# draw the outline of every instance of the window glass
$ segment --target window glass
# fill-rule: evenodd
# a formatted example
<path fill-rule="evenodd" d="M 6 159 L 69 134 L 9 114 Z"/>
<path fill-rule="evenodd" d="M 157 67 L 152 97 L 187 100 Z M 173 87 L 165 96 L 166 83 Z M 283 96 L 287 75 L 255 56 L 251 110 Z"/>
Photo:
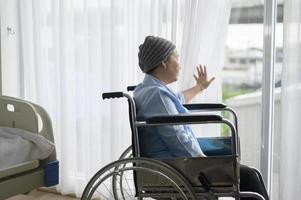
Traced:
<path fill-rule="evenodd" d="M 231 8 L 230 21 L 227 38 L 225 64 L 223 70 L 222 84 L 223 100 L 226 104 L 234 109 L 238 116 L 238 133 L 240 137 L 241 153 L 241 163 L 260 169 L 262 164 L 261 161 L 261 146 L 262 142 L 261 127 L 261 93 L 262 83 L 263 61 L 263 18 L 264 6 L 263 1 L 249 0 L 234 0 Z M 227 130 L 223 130 L 223 134 L 227 134 Z"/>
<path fill-rule="evenodd" d="M 230 21 L 228 31 L 225 62 L 223 73 L 222 85 L 223 91 L 223 101 L 237 112 L 238 118 L 238 132 L 240 137 L 241 149 L 241 163 L 252 166 L 260 169 L 267 165 L 267 159 L 262 159 L 263 149 L 261 148 L 262 142 L 261 124 L 262 96 L 261 90 L 262 86 L 263 60 L 263 29 L 264 1 L 250 0 L 234 0 L 232 5 Z M 273 142 L 273 157 L 272 180 L 271 186 L 272 190 L 271 198 L 278 200 L 279 182 L 279 160 L 280 128 L 280 94 L 283 53 L 283 46 L 282 42 L 283 32 L 283 0 L 278 0 L 277 5 L 277 20 L 275 38 L 275 64 L 274 68 L 275 82 L 275 102 Z M 227 130 L 223 130 L 223 134 L 229 134 Z M 264 177 L 268 175 L 263 173 Z"/>

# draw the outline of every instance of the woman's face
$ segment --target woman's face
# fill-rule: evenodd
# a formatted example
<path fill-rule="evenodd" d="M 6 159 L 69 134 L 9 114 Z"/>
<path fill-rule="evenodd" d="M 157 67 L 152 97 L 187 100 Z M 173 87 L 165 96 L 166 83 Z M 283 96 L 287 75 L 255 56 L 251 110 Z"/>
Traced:
<path fill-rule="evenodd" d="M 179 55 L 175 49 L 174 52 L 170 55 L 166 61 L 166 67 L 167 67 L 166 69 L 168 74 L 170 78 L 170 80 L 168 81 L 173 82 L 178 80 L 178 78 L 180 70 Z"/>

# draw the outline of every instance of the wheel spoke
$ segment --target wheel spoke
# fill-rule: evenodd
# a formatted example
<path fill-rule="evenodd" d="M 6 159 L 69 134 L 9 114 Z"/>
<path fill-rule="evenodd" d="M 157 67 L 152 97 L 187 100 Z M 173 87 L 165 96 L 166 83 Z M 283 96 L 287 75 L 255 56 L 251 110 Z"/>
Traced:
<path fill-rule="evenodd" d="M 91 199 L 94 193 L 101 197 L 101 200 L 137 200 L 139 197 L 135 197 L 136 191 L 135 185 L 135 181 L 133 176 L 135 172 L 145 172 L 152 176 L 159 176 L 163 182 L 168 181 L 167 183 L 171 185 L 168 188 L 164 187 L 160 189 L 158 186 L 149 186 L 154 187 L 154 192 L 152 188 L 149 193 L 141 194 L 146 197 L 144 199 L 152 200 L 151 196 L 155 195 L 162 198 L 177 199 L 175 198 L 179 197 L 186 200 L 188 199 L 186 193 L 192 198 L 190 199 L 195 199 L 193 191 L 190 185 L 180 179 L 181 174 L 177 173 L 173 170 L 171 170 L 165 165 L 161 164 L 157 161 L 151 161 L 150 159 L 138 158 L 127 158 L 129 159 L 119 160 L 114 162 L 106 166 L 99 171 L 90 181 L 87 187 L 84 192 L 84 195 L 82 199 L 89 200 Z M 167 171 L 169 175 L 162 173 L 165 171 Z M 143 177 L 145 175 L 142 173 Z M 177 183 L 178 180 L 180 184 Z"/>
<path fill-rule="evenodd" d="M 112 199 L 107 197 L 106 196 L 97 190 L 96 191 L 99 195 L 105 199 L 110 200 Z M 101 197 L 101 199 L 102 199 L 102 198 Z"/>
<path fill-rule="evenodd" d="M 127 186 L 130 191 L 131 191 L 131 195 L 134 196 L 134 194 L 132 192 L 132 187 L 134 186 L 131 187 L 128 181 L 128 179 L 125 179 L 125 180 Z M 122 183 L 123 182 L 122 180 L 121 183 L 121 188 L 123 184 Z M 133 180 L 132 180 L 133 182 L 135 181 Z M 122 179 L 123 181 L 124 179 Z M 128 193 L 128 192 L 127 191 L 127 193 Z"/>
<path fill-rule="evenodd" d="M 108 189 L 110 188 L 105 184 L 107 183 L 104 183 L 104 186 L 109 193 L 110 193 L 111 197 L 114 197 L 113 192 L 112 194 L 112 190 Z M 109 170 L 109 173 L 112 173 L 112 170 Z"/>

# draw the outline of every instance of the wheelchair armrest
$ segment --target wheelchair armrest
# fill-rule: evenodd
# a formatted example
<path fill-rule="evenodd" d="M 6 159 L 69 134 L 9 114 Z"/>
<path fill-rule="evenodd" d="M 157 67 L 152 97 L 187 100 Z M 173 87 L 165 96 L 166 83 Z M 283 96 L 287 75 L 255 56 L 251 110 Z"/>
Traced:
<path fill-rule="evenodd" d="M 221 103 L 203 103 L 199 104 L 183 104 L 183 106 L 187 108 L 189 110 L 208 110 L 215 109 L 222 110 L 226 108 L 227 106 L 225 104 Z"/>
<path fill-rule="evenodd" d="M 161 124 L 170 123 L 184 123 L 203 122 L 222 121 L 222 117 L 218 115 L 203 115 L 180 114 L 176 115 L 167 115 L 153 116 L 145 119 L 145 122 L 150 124 L 155 123 L 163 123 Z"/>

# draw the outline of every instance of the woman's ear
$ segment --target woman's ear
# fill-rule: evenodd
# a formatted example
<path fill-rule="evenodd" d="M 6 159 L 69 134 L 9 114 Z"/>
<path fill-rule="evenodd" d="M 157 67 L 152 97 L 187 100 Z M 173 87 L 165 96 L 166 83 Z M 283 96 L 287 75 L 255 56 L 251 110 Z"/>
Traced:
<path fill-rule="evenodd" d="M 167 61 L 165 60 L 161 62 L 161 64 L 165 70 L 167 67 Z"/>

